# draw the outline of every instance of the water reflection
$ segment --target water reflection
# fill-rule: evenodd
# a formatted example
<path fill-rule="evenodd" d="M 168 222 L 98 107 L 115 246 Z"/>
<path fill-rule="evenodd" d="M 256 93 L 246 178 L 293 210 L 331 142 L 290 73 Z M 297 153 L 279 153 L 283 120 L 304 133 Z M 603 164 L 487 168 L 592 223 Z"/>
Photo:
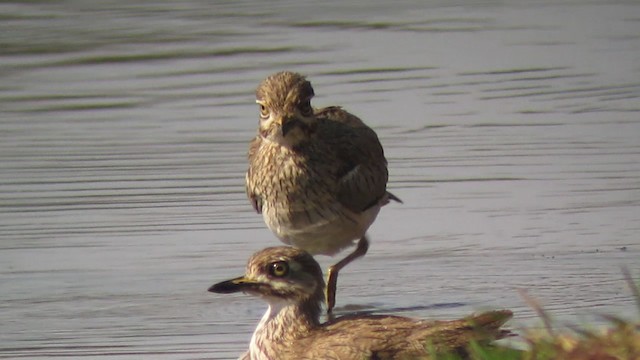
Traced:
<path fill-rule="evenodd" d="M 338 311 L 362 308 L 420 317 L 456 317 L 481 307 L 507 307 L 516 311 L 516 321 L 530 322 L 533 315 L 514 290 L 525 287 L 562 321 L 577 322 L 600 311 L 633 317 L 634 306 L 618 266 L 625 265 L 638 275 L 639 131 L 640 80 L 637 65 L 640 35 L 636 3 L 456 4 L 433 2 L 330 2 L 296 5 L 286 2 L 112 2 L 93 3 L 83 1 L 0 3 L 0 109 L 2 116 L 0 151 L 0 270 L 2 274 L 0 358 L 98 357 L 123 358 L 234 358 L 246 345 L 264 304 L 241 296 L 220 298 L 205 292 L 210 284 L 238 273 L 252 252 L 277 242 L 249 206 L 244 194 L 245 152 L 258 120 L 252 91 L 268 73 L 288 68 L 308 74 L 316 89 L 316 105 L 343 105 L 377 130 L 390 161 L 391 188 L 406 204 L 385 207 L 371 230 L 371 252 L 342 275 Z"/>

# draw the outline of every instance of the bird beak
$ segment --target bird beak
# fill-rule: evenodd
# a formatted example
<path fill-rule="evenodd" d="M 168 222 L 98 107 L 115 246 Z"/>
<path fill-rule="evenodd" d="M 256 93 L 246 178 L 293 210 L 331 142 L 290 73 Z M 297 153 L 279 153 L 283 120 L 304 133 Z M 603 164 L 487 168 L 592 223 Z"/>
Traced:
<path fill-rule="evenodd" d="M 281 126 L 282 136 L 284 137 L 294 128 L 298 125 L 299 121 L 298 119 L 285 117 L 281 119 Z"/>
<path fill-rule="evenodd" d="M 258 288 L 259 283 L 255 281 L 248 279 L 244 276 L 242 276 L 237 278 L 225 281 L 213 285 L 207 290 L 210 292 L 224 294 L 247 291 Z"/>

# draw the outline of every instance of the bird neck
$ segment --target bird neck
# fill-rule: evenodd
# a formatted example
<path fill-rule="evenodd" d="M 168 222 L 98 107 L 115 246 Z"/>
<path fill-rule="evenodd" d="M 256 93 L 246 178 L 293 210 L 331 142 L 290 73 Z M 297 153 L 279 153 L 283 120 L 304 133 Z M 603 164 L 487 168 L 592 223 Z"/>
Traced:
<path fill-rule="evenodd" d="M 306 336 L 320 325 L 319 319 L 321 311 L 321 302 L 311 299 L 301 303 L 271 302 L 268 309 L 256 329 L 251 340 L 250 351 L 252 358 L 263 358 L 268 359 L 277 354 L 282 353 L 282 349 L 279 349 L 279 345 L 287 345 L 293 340 Z"/>
<path fill-rule="evenodd" d="M 314 126 L 310 126 L 303 129 L 296 128 L 284 138 L 280 133 L 272 134 L 269 133 L 265 134 L 260 133 L 260 136 L 264 144 L 268 144 L 269 146 L 278 148 L 281 151 L 286 150 L 296 152 L 312 143 L 313 141 Z"/>

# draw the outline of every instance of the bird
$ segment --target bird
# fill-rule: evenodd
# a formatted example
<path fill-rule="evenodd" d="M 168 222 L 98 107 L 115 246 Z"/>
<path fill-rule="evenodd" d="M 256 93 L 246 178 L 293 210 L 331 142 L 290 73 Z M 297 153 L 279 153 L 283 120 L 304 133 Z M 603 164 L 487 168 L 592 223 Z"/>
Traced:
<path fill-rule="evenodd" d="M 283 243 L 301 248 L 313 254 L 334 255 L 357 242 L 356 249 L 340 261 L 329 267 L 326 292 L 327 310 L 330 314 L 334 306 L 338 272 L 353 260 L 366 254 L 369 244 L 366 232 L 376 218 L 381 207 L 392 201 L 402 201 L 386 190 L 388 175 L 387 163 L 382 146 L 375 132 L 359 118 L 337 106 L 314 108 L 310 104 L 314 93 L 311 83 L 299 73 L 284 71 L 269 76 L 260 83 L 256 91 L 256 101 L 259 107 L 258 135 L 250 142 L 248 154 L 249 165 L 246 175 L 246 192 L 255 211 L 262 215 L 267 226 Z"/>
<path fill-rule="evenodd" d="M 254 332 L 247 351 L 239 358 L 253 360 L 326 359 L 429 359 L 443 353 L 465 354 L 465 349 L 472 342 L 484 344 L 513 334 L 508 330 L 500 328 L 513 316 L 510 310 L 494 310 L 455 320 L 423 320 L 393 315 L 353 314 L 344 315 L 324 323 L 320 322 L 321 308 L 324 298 L 324 279 L 321 267 L 309 253 L 301 249 L 289 246 L 268 247 L 255 253 L 248 261 L 244 276 L 213 284 L 207 291 L 223 294 L 242 292 L 265 299 L 269 306 Z"/>

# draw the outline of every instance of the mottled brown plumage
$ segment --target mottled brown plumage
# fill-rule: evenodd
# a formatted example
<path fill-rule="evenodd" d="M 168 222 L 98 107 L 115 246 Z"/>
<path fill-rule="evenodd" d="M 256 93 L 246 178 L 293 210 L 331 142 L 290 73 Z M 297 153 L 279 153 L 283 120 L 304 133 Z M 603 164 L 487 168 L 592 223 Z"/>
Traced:
<path fill-rule="evenodd" d="M 321 268 L 311 255 L 303 250 L 291 247 L 275 247 L 265 249 L 253 255 L 248 262 L 245 276 L 213 285 L 208 291 L 219 293 L 245 292 L 265 299 L 269 304 L 269 308 L 254 332 L 248 351 L 240 359 L 271 359 L 428 359 L 437 353 L 454 351 L 464 353 L 465 348 L 471 341 L 486 342 L 506 336 L 510 332 L 499 329 L 513 315 L 507 310 L 487 312 L 452 321 L 421 320 L 389 315 L 349 315 L 321 324 L 319 320 L 323 298 L 324 281 Z"/>
<path fill-rule="evenodd" d="M 385 190 L 388 178 L 387 164 L 382 147 L 375 132 L 355 116 L 338 107 L 312 109 L 310 102 L 314 94 L 311 84 L 300 74 L 289 72 L 280 72 L 269 77 L 260 84 L 256 92 L 257 102 L 260 107 L 258 134 L 251 142 L 248 155 L 249 167 L 246 177 L 246 190 L 255 210 L 262 215 L 267 226 L 285 243 L 304 249 L 313 254 L 334 255 L 359 240 L 356 250 L 329 269 L 327 293 L 329 312 L 334 307 L 337 276 L 340 269 L 356 258 L 364 255 L 369 247 L 365 233 L 378 214 L 380 207 L 397 198 Z"/>

